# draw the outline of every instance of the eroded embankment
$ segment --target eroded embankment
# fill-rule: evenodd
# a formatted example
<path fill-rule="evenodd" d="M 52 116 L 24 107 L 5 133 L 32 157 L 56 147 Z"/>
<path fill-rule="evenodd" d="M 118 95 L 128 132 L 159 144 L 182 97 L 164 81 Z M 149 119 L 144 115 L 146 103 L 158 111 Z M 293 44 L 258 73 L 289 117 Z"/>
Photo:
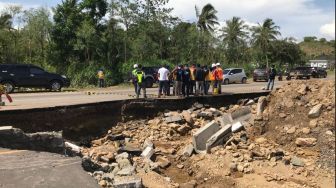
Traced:
<path fill-rule="evenodd" d="M 200 97 L 193 97 L 185 99 L 159 99 L 137 100 L 123 100 L 76 105 L 34 109 L 2 111 L 0 113 L 0 126 L 12 126 L 16 128 L 19 128 L 28 133 L 46 131 L 63 131 L 64 138 L 77 142 L 81 142 L 83 144 L 95 137 L 100 136 L 119 122 L 132 119 L 143 119 L 156 116 L 159 112 L 163 112 L 166 110 L 179 110 L 186 109 L 196 102 L 213 106 L 218 107 L 237 103 L 238 100 L 248 98 L 254 98 L 267 95 L 269 92 L 261 92 L 259 93 L 234 94 Z"/>

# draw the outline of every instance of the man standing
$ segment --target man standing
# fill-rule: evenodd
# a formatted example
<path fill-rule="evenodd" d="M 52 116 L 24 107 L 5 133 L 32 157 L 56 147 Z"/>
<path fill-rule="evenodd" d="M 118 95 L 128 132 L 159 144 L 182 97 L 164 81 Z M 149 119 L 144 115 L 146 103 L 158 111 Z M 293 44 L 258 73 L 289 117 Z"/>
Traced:
<path fill-rule="evenodd" d="M 217 63 L 216 66 L 215 75 L 216 85 L 218 89 L 218 94 L 221 94 L 221 87 L 223 80 L 223 69 L 222 71 L 220 63 Z"/>
<path fill-rule="evenodd" d="M 184 67 L 183 75 L 182 84 L 182 93 L 185 98 L 185 96 L 189 97 L 190 87 L 190 70 L 187 64 Z"/>
<path fill-rule="evenodd" d="M 99 69 L 98 73 L 97 74 L 99 82 L 98 83 L 99 88 L 103 88 L 104 86 L 104 73 L 102 69 Z"/>
<path fill-rule="evenodd" d="M 136 71 L 137 83 L 137 91 L 136 98 L 138 99 L 140 95 L 141 89 L 143 90 L 143 97 L 146 98 L 147 98 L 146 93 L 146 84 L 144 82 L 145 73 L 143 72 L 142 67 L 141 65 L 138 65 L 138 70 Z"/>
<path fill-rule="evenodd" d="M 196 82 L 196 95 L 204 95 L 204 82 L 205 76 L 204 71 L 200 66 L 200 64 L 197 64 L 196 70 L 196 74 L 195 78 Z"/>
<path fill-rule="evenodd" d="M 271 69 L 269 73 L 269 77 L 267 86 L 266 90 L 270 90 L 269 89 L 271 85 L 271 90 L 273 90 L 274 83 L 275 77 L 277 73 L 276 72 L 275 66 L 273 65 L 272 64 Z"/>
<path fill-rule="evenodd" d="M 137 77 L 138 65 L 136 64 L 133 65 L 132 76 L 132 82 L 134 86 L 135 92 L 136 96 L 138 91 L 137 86 Z"/>
<path fill-rule="evenodd" d="M 210 73 L 210 77 L 212 89 L 212 94 L 214 94 L 216 87 L 217 89 L 215 76 L 216 68 L 216 64 L 213 63 L 211 67 Z"/>
<path fill-rule="evenodd" d="M 175 73 L 176 74 L 175 81 L 175 95 L 179 97 L 180 95 L 181 97 L 182 87 L 182 83 L 184 71 L 183 70 L 183 66 L 181 65 L 180 64 L 177 68 L 177 69 Z"/>
<path fill-rule="evenodd" d="M 195 94 L 196 92 L 196 69 L 195 64 L 192 64 L 192 65 L 189 70 L 190 70 L 190 94 Z"/>
<path fill-rule="evenodd" d="M 162 91 L 165 98 L 167 91 L 167 84 L 169 84 L 169 73 L 170 73 L 168 69 L 167 70 L 166 66 L 162 66 L 158 71 L 159 81 L 159 87 L 158 98 L 160 98 L 162 94 Z"/>
<path fill-rule="evenodd" d="M 205 78 L 204 87 L 204 94 L 207 95 L 208 95 L 209 88 L 210 86 L 211 78 L 210 74 L 211 76 L 211 73 L 207 66 L 205 64 L 204 69 Z"/>

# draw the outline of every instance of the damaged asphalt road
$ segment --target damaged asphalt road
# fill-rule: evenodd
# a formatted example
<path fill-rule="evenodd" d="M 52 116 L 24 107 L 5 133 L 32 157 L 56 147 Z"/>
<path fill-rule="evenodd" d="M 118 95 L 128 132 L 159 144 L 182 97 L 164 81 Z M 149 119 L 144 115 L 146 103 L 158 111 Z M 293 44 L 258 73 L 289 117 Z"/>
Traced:
<path fill-rule="evenodd" d="M 90 188 L 100 187 L 81 167 L 81 159 L 78 157 L 66 157 L 63 155 L 51 153 L 22 150 L 11 150 L 0 148 L 0 187 L 7 188 L 31 187 L 32 188 L 57 188 L 64 187 L 71 188 L 73 187 Z"/>

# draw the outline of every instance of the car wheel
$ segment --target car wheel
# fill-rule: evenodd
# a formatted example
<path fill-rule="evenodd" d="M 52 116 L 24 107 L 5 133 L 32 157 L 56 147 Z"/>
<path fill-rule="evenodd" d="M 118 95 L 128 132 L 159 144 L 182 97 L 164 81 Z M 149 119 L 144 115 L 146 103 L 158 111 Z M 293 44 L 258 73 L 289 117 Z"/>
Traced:
<path fill-rule="evenodd" d="M 15 87 L 13 83 L 9 81 L 5 81 L 1 83 L 3 84 L 1 85 L 4 85 L 6 89 L 6 93 L 12 93 L 13 92 Z"/>
<path fill-rule="evenodd" d="M 229 83 L 229 79 L 225 79 L 224 81 L 224 85 L 228 85 Z"/>
<path fill-rule="evenodd" d="M 52 81 L 50 85 L 51 92 L 52 91 L 60 91 L 62 87 L 61 83 L 59 82 L 61 81 L 54 80 L 56 81 Z"/>
<path fill-rule="evenodd" d="M 245 77 L 241 79 L 243 80 L 242 81 L 241 80 L 242 84 L 246 84 L 247 80 Z"/>
<path fill-rule="evenodd" d="M 310 79 L 310 76 L 307 76 L 307 79 Z"/>
<path fill-rule="evenodd" d="M 257 82 L 257 79 L 253 79 L 254 82 Z"/>
<path fill-rule="evenodd" d="M 146 88 L 152 88 L 154 83 L 154 80 L 151 78 L 147 78 L 146 80 L 145 78 L 145 82 Z"/>

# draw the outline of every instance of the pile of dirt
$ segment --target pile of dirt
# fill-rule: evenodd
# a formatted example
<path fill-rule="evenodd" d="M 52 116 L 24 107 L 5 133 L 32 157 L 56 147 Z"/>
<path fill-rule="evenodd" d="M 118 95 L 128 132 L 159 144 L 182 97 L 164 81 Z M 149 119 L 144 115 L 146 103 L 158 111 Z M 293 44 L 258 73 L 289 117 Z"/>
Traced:
<path fill-rule="evenodd" d="M 91 147 L 80 149 L 83 156 L 83 166 L 97 181 L 103 187 L 121 187 L 127 185 L 133 187 L 273 187 L 334 187 L 335 142 L 334 116 L 335 110 L 335 95 L 334 82 L 324 81 L 293 81 L 273 92 L 267 97 L 241 100 L 238 104 L 216 109 L 204 104 L 194 104 L 189 110 L 165 112 L 150 120 L 138 120 L 119 123 L 115 126 L 102 138 L 92 141 Z M 218 134 L 219 140 L 206 151 L 196 151 L 197 143 L 195 136 L 217 126 L 214 135 L 223 130 L 223 134 Z M 205 138 L 207 143 L 211 139 Z"/>

